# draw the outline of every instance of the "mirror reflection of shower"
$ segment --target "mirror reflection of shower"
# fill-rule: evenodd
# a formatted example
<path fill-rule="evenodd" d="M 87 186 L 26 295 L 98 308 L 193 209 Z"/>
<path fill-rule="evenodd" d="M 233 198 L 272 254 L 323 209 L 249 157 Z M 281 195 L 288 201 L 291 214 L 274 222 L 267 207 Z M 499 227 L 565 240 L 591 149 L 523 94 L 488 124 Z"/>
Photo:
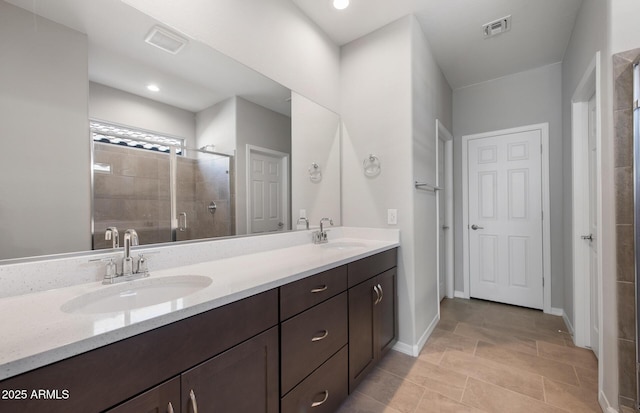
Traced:
<path fill-rule="evenodd" d="M 227 154 L 216 153 L 212 144 L 199 149 L 186 148 L 182 139 L 158 135 L 154 133 L 121 126 L 91 121 L 94 160 L 93 177 L 93 249 L 111 248 L 112 244 L 104 239 L 106 228 L 115 227 L 120 229 L 135 228 L 139 234 L 140 244 L 148 244 L 235 235 L 235 220 L 232 176 L 233 157 Z"/>

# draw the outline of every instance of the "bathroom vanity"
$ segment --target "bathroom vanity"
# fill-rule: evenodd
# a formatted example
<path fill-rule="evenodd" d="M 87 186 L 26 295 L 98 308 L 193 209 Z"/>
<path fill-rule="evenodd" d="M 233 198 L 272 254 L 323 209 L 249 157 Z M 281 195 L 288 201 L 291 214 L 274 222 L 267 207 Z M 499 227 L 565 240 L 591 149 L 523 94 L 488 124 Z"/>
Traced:
<path fill-rule="evenodd" d="M 395 342 L 397 336 L 396 291 L 397 243 L 377 243 L 373 249 L 352 243 L 339 244 L 317 262 L 315 271 L 310 268 L 315 264 L 305 264 L 304 270 L 295 262 L 284 263 L 283 278 L 249 288 L 249 296 L 189 316 L 7 378 L 0 382 L 0 388 L 6 397 L 0 401 L 0 411 L 23 412 L 138 412 L 142 411 L 177 412 L 217 411 L 222 412 L 333 412 Z M 273 272 L 272 268 L 261 268 L 259 257 L 252 261 L 250 257 L 244 261 L 247 272 Z M 263 252 L 263 259 L 278 262 L 278 254 L 287 255 L 293 251 Z M 243 262 L 238 256 L 231 264 L 222 262 L 217 267 Z M 188 273 L 197 273 L 195 265 Z M 299 248 L 320 248 L 310 245 Z M 44 390 L 38 398 L 38 389 Z"/>

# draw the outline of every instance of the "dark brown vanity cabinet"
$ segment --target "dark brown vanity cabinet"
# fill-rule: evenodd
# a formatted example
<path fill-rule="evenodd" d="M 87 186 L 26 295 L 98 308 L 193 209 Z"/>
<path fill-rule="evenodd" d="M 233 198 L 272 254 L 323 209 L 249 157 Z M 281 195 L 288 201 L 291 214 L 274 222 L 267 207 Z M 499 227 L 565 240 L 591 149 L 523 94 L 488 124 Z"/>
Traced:
<path fill-rule="evenodd" d="M 180 413 L 180 399 L 181 401 L 180 377 L 176 377 L 143 393 L 124 403 L 112 409 L 108 410 L 108 413 Z"/>
<path fill-rule="evenodd" d="M 352 263 L 348 265 L 349 283 L 349 382 L 349 392 L 353 392 L 356 387 L 393 345 L 397 338 L 396 282 L 397 274 L 397 254 L 395 249 Z"/>

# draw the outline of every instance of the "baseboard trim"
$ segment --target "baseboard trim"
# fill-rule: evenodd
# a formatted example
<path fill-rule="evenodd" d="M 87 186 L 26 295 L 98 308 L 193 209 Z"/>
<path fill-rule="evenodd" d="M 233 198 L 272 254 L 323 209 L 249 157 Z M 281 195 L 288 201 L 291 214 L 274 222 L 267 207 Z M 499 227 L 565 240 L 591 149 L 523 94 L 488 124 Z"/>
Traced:
<path fill-rule="evenodd" d="M 611 406 L 606 396 L 603 391 L 600 391 L 598 397 L 599 404 L 604 413 L 620 413 L 616 409 Z"/>
<path fill-rule="evenodd" d="M 421 336 L 417 343 L 414 345 L 410 345 L 399 341 L 394 345 L 392 349 L 405 354 L 409 355 L 413 357 L 418 357 L 418 356 L 425 345 L 428 339 L 433 332 L 437 325 L 440 319 L 438 314 L 436 315 L 430 324 Z"/>
<path fill-rule="evenodd" d="M 468 298 L 463 291 L 454 291 L 454 297 L 457 298 L 462 298 L 466 299 Z"/>
<path fill-rule="evenodd" d="M 563 309 L 561 308 L 557 308 L 551 307 L 551 310 L 549 314 L 556 316 L 559 316 L 564 317 L 565 315 L 565 313 Z"/>
<path fill-rule="evenodd" d="M 573 326 L 566 313 L 563 313 L 562 317 L 563 317 L 564 322 L 567 327 L 572 338 L 575 337 L 575 331 Z"/>

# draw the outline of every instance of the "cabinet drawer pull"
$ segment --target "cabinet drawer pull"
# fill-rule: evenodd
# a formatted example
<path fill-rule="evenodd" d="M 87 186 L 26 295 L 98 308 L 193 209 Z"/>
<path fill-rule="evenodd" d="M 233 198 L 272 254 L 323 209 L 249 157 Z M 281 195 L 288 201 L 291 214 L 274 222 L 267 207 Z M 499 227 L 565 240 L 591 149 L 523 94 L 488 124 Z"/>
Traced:
<path fill-rule="evenodd" d="M 378 283 L 378 288 L 380 292 L 380 298 L 378 302 L 382 302 L 382 301 L 384 297 L 383 289 L 381 285 L 379 284 Z"/>
<path fill-rule="evenodd" d="M 189 395 L 189 396 L 193 409 L 193 413 L 198 413 L 198 409 L 196 397 L 194 392 L 192 388 Z"/>
<path fill-rule="evenodd" d="M 374 303 L 374 305 L 376 305 L 380 302 L 381 298 L 381 295 L 379 289 L 378 291 L 378 286 L 374 286 L 373 288 L 376 294 L 376 298 L 377 297 Z"/>
<path fill-rule="evenodd" d="M 317 402 L 313 402 L 311 405 L 312 409 L 314 407 L 317 407 L 325 403 L 327 400 L 329 396 L 329 392 L 330 391 L 326 390 L 322 393 L 324 393 L 324 397 L 323 400 Z"/>
<path fill-rule="evenodd" d="M 174 413 L 174 410 L 171 402 L 169 402 L 167 408 L 167 413 Z"/>
<path fill-rule="evenodd" d="M 323 285 L 323 286 L 315 288 L 310 291 L 312 293 L 318 293 L 326 291 L 328 288 L 328 286 L 327 285 Z"/>
<path fill-rule="evenodd" d="M 322 335 L 318 336 L 314 336 L 311 340 L 313 342 L 321 341 L 322 340 L 326 338 L 329 334 L 328 330 L 324 330 L 324 332 Z"/>

